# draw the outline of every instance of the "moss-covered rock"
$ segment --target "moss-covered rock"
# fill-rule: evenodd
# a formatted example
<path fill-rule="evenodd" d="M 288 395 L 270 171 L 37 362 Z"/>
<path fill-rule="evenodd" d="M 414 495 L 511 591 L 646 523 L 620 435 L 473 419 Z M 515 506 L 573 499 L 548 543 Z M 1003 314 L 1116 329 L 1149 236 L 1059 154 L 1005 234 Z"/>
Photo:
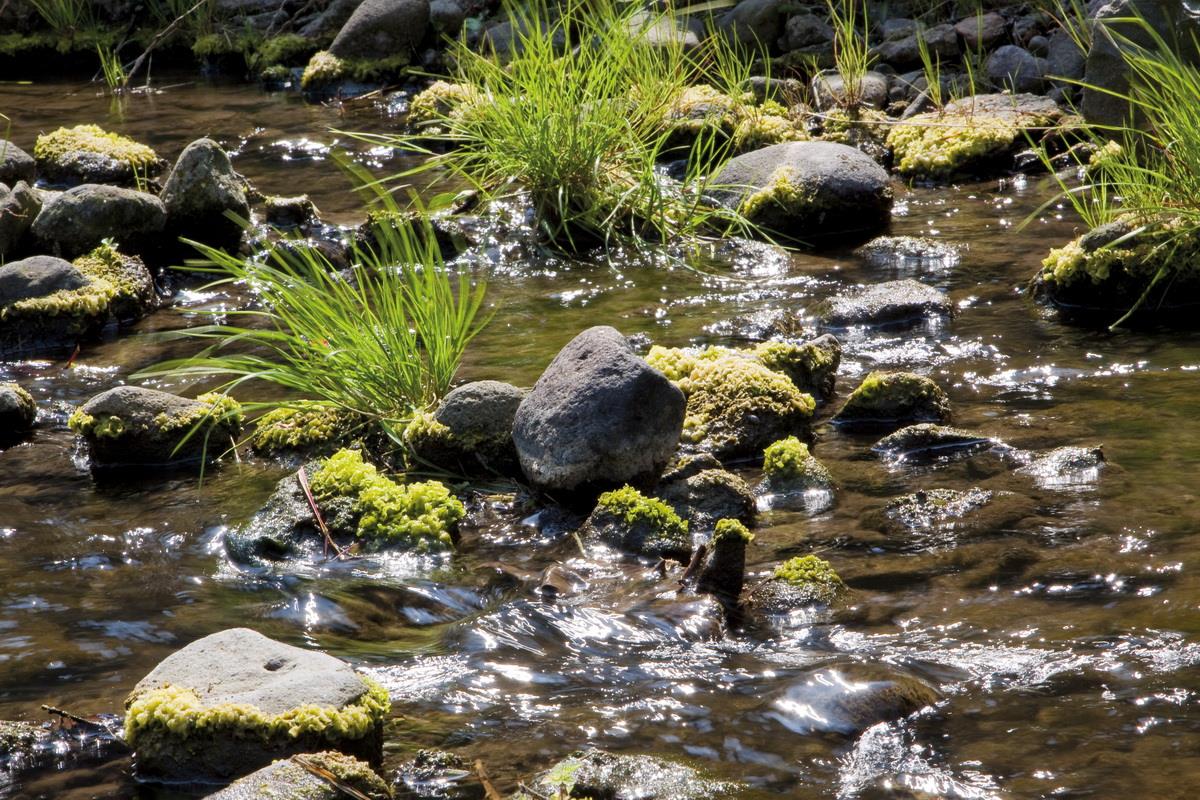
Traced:
<path fill-rule="evenodd" d="M 120 253 L 111 244 L 105 243 L 71 263 L 51 256 L 35 256 L 0 267 L 0 351 L 27 351 L 45 347 L 68 346 L 96 335 L 112 319 L 124 322 L 138 319 L 157 306 L 157 296 L 152 277 L 140 259 Z"/>
<path fill-rule="evenodd" d="M 433 413 L 417 414 L 404 431 L 403 437 L 412 458 L 419 465 L 429 465 L 458 474 L 472 476 L 520 476 L 520 470 L 512 435 L 514 419 L 525 393 L 517 387 L 497 381 L 479 381 L 465 384 L 451 391 L 439 404 Z"/>
<path fill-rule="evenodd" d="M 245 628 L 227 630 L 199 639 L 164 660 L 136 685 L 126 700 L 125 739 L 135 752 L 134 761 L 141 778 L 178 781 L 219 780 L 245 773 L 293 753 L 333 749 L 377 763 L 381 757 L 382 722 L 391 708 L 388 693 L 382 686 L 354 672 L 348 664 L 325 654 L 282 644 Z"/>
<path fill-rule="evenodd" d="M 825 466 L 809 452 L 808 446 L 793 436 L 774 442 L 764 450 L 763 481 L 758 488 L 759 494 L 767 500 L 766 505 L 773 509 L 800 510 L 810 510 L 809 505 L 825 508 L 831 500 L 834 487 L 833 478 Z M 813 497 L 810 503 L 803 498 L 792 498 L 796 495 L 805 495 L 812 493 L 828 497 Z"/>
<path fill-rule="evenodd" d="M 364 422 L 358 414 L 322 403 L 297 403 L 271 410 L 257 419 L 250 443 L 256 453 L 271 456 L 307 456 L 330 455 L 348 442 L 349 437 L 362 428 Z"/>
<path fill-rule="evenodd" d="M 312 56 L 302 73 L 300 86 L 307 91 L 316 91 L 344 81 L 367 82 L 382 80 L 398 74 L 411 63 L 408 55 L 397 55 L 385 58 L 367 59 L 340 58 L 328 51 L 319 51 Z"/>
<path fill-rule="evenodd" d="M 738 786 L 705 778 L 697 771 L 683 764 L 644 755 L 619 755 L 596 750 L 574 753 L 534 779 L 531 787 L 543 797 L 563 797 L 575 800 L 600 800 L 604 798 L 660 798 L 672 800 L 707 800 L 718 797 L 735 797 L 739 792 Z M 530 800 L 528 795 L 519 792 L 512 800 Z"/>
<path fill-rule="evenodd" d="M 722 519 L 716 523 L 714 532 L 706 546 L 705 558 L 697 577 L 696 591 L 713 595 L 727 608 L 731 610 L 736 607 L 744 588 L 746 547 L 753 541 L 754 536 L 744 524 L 734 519 Z"/>
<path fill-rule="evenodd" d="M 790 559 L 777 567 L 769 578 L 755 585 L 744 599 L 743 605 L 748 615 L 783 615 L 799 609 L 815 605 L 832 605 L 844 598 L 848 590 L 841 578 L 828 562 L 814 555 L 807 555 Z"/>
<path fill-rule="evenodd" d="M 21 440 L 28 435 L 36 420 L 37 408 L 33 397 L 22 387 L 15 383 L 0 383 L 0 446 L 5 446 Z"/>
<path fill-rule="evenodd" d="M 393 796 L 390 788 L 372 769 L 368 763 L 335 751 L 294 755 L 289 759 L 276 761 L 236 781 L 221 791 L 208 796 L 208 800 L 342 800 L 348 795 L 339 786 L 348 786 L 358 793 L 355 797 L 364 796 L 372 800 L 390 800 Z M 331 774 L 338 783 L 331 781 L 319 773 Z"/>
<path fill-rule="evenodd" d="M 38 137 L 33 151 L 40 178 L 55 184 L 107 183 L 121 185 L 132 185 L 138 180 L 144 180 L 158 173 L 165 165 L 152 148 L 120 135 L 106 131 L 95 125 L 85 124 L 67 128 L 60 128 Z"/>
<path fill-rule="evenodd" d="M 596 541 L 639 555 L 665 557 L 686 560 L 692 549 L 688 525 L 671 507 L 661 500 L 646 496 L 632 487 L 627 486 L 601 495 L 583 527 L 586 540 Z"/>
<path fill-rule="evenodd" d="M 873 372 L 867 375 L 846 401 L 833 420 L 838 425 L 848 428 L 877 429 L 894 429 L 908 424 L 923 422 L 946 423 L 950 417 L 950 402 L 944 391 L 931 378 L 907 372 Z"/>
<path fill-rule="evenodd" d="M 197 463 L 213 460 L 232 446 L 241 430 L 243 418 L 239 405 L 226 395 L 211 393 L 192 400 L 156 390 L 130 386 L 120 386 L 97 395 L 74 412 L 69 419 L 69 426 L 87 442 L 93 466 L 107 467 Z"/>
<path fill-rule="evenodd" d="M 759 353 L 746 354 L 721 348 L 699 350 L 673 349 L 654 346 L 647 356 L 647 361 L 677 383 L 688 398 L 682 440 L 693 447 L 710 452 L 721 459 L 756 455 L 768 443 L 789 434 L 805 432 L 816 406 L 812 397 L 800 391 L 787 374 L 770 369 L 761 362 Z M 785 359 L 775 349 L 761 353 L 774 362 Z"/>
<path fill-rule="evenodd" d="M 745 481 L 733 473 L 720 468 L 718 463 L 715 468 L 704 469 L 692 474 L 673 479 L 664 479 L 657 492 L 657 496 L 672 506 L 678 515 L 687 520 L 691 531 L 700 532 L 712 530 L 719 520 L 733 519 L 752 526 L 756 516 L 756 506 L 754 496 Z"/>
<path fill-rule="evenodd" d="M 406 121 L 410 126 L 428 126 L 448 117 L 469 115 L 475 105 L 485 101 L 485 97 L 474 86 L 438 80 L 413 97 L 409 105 Z"/>

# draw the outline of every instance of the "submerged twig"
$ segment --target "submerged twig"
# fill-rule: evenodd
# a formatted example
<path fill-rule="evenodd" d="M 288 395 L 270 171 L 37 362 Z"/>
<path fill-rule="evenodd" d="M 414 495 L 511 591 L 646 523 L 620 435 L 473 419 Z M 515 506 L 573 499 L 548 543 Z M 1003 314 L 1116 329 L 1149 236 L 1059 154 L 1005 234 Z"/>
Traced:
<path fill-rule="evenodd" d="M 369 796 L 341 780 L 333 773 L 311 760 L 307 755 L 298 754 L 291 757 L 292 762 L 296 764 L 311 774 L 325 781 L 344 794 L 357 800 L 372 800 Z"/>
<path fill-rule="evenodd" d="M 305 468 L 301 466 L 296 474 L 319 529 L 324 539 L 324 554 L 327 558 L 330 547 L 336 554 L 336 558 L 340 560 L 348 557 L 346 550 L 338 545 L 333 539 L 328 527 L 325 522 L 311 490 Z"/>
<path fill-rule="evenodd" d="M 474 769 L 477 776 L 484 789 L 485 796 L 486 800 L 503 800 L 503 797 L 495 788 L 491 781 L 484 763 L 481 759 L 477 759 L 474 763 Z"/>

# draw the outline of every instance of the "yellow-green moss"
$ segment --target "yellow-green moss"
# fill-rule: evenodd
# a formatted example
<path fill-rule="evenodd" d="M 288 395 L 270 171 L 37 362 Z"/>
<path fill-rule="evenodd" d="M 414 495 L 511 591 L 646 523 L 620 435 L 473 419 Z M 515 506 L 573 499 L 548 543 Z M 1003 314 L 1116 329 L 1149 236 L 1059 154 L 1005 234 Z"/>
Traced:
<path fill-rule="evenodd" d="M 232 429 L 240 429 L 244 417 L 239 403 L 227 395 L 213 392 L 200 395 L 196 400 L 203 405 L 192 407 L 184 413 L 172 415 L 161 413 L 152 418 L 153 432 L 160 435 L 186 432 L 205 420 L 211 420 L 213 424 L 223 424 Z M 98 439 L 117 439 L 130 430 L 128 422 L 117 415 L 103 414 L 97 417 L 86 413 L 81 409 L 76 409 L 68 419 L 68 427 L 76 433 Z"/>
<path fill-rule="evenodd" d="M 454 437 L 450 429 L 445 425 L 437 421 L 432 413 L 422 412 L 415 415 L 405 428 L 402 435 L 403 440 L 413 449 L 421 451 L 433 447 L 453 446 Z"/>
<path fill-rule="evenodd" d="M 265 454 L 311 449 L 343 440 L 354 430 L 358 417 L 354 413 L 322 403 L 302 403 L 271 410 L 258 419 L 250 444 L 255 451 Z"/>
<path fill-rule="evenodd" d="M 774 218 L 782 215 L 788 217 L 803 217 L 811 215 L 818 211 L 817 193 L 802 183 L 795 167 L 783 166 L 775 169 L 762 187 L 746 196 L 742 202 L 740 212 L 751 221 L 767 217 Z"/>
<path fill-rule="evenodd" d="M 847 590 L 844 582 L 828 562 L 814 555 L 808 555 L 793 558 L 780 565 L 774 570 L 773 577 L 786 582 L 791 586 L 804 589 L 816 599 L 825 602 L 832 602 Z"/>
<path fill-rule="evenodd" d="M 301 79 L 301 86 L 306 89 L 328 83 L 334 82 L 342 78 L 346 71 L 346 65 L 341 59 L 326 51 L 319 51 L 313 55 L 304 69 Z"/>
<path fill-rule="evenodd" d="M 438 80 L 415 96 L 410 103 L 408 112 L 407 121 L 410 125 L 418 125 L 436 122 L 449 117 L 467 115 L 471 107 L 483 100 L 483 95 L 475 87 L 465 84 L 452 83 Z"/>
<path fill-rule="evenodd" d="M 363 738 L 382 722 L 392 705 L 387 690 L 376 682 L 363 676 L 366 691 L 356 701 L 340 709 L 309 704 L 301 705 L 277 715 L 268 715 L 252 704 L 228 703 L 206 706 L 193 689 L 167 685 L 141 692 L 127 700 L 125 724 L 126 743 L 134 749 L 161 749 L 196 738 L 256 737 L 266 743 L 319 736 L 333 743 Z"/>
<path fill-rule="evenodd" d="M 297 34 L 284 34 L 267 39 L 257 48 L 256 62 L 260 69 L 278 65 L 297 66 L 308 61 L 316 49 L 312 40 L 307 37 Z"/>
<path fill-rule="evenodd" d="M 950 417 L 949 401 L 944 391 L 931 378 L 908 372 L 884 372 L 876 371 L 868 374 L 847 399 L 837 417 L 844 420 L 865 419 L 876 419 L 881 420 L 919 418 L 923 421 L 943 422 Z"/>
<path fill-rule="evenodd" d="M 731 142 L 735 151 L 745 152 L 780 143 L 792 141 L 800 141 L 808 139 L 808 134 L 791 119 L 784 115 L 765 113 L 758 109 L 753 109 L 741 117 L 733 131 Z"/>
<path fill-rule="evenodd" d="M 754 536 L 746 526 L 740 520 L 725 518 L 717 521 L 711 540 L 710 546 L 715 548 L 719 543 L 727 539 L 737 538 L 748 544 L 753 541 Z"/>
<path fill-rule="evenodd" d="M 408 54 L 403 53 L 380 59 L 341 59 L 326 51 L 319 51 L 312 56 L 304 70 L 301 79 L 301 88 L 312 89 L 341 80 L 368 81 L 394 75 L 410 64 L 411 60 Z"/>
<path fill-rule="evenodd" d="M 926 113 L 917 115 L 893 127 L 887 137 L 887 143 L 893 150 L 896 168 L 902 174 L 912 177 L 945 178 L 969 169 L 974 163 L 1004 153 L 1012 147 L 1025 128 L 1047 125 L 1051 119 L 1038 115 L 1012 113 L 1003 115 L 959 113 L 953 114 Z"/>
<path fill-rule="evenodd" d="M 73 263 L 87 279 L 86 284 L 77 289 L 63 289 L 45 296 L 24 299 L 0 308 L 0 321 L 23 319 L 74 317 L 83 325 L 87 321 L 106 316 L 115 300 L 139 301 L 140 290 L 123 266 L 124 257 L 110 243 L 105 242 L 89 253 L 76 259 Z"/>
<path fill-rule="evenodd" d="M 363 761 L 336 751 L 328 751 L 304 755 L 305 759 L 309 762 L 333 775 L 342 783 L 371 798 L 392 798 L 393 793 L 388 785 Z"/>
<path fill-rule="evenodd" d="M 375 466 L 363 461 L 361 453 L 353 450 L 341 450 L 323 462 L 321 468 L 309 481 L 316 500 L 324 502 L 337 498 L 352 499 L 357 519 L 356 536 L 376 545 L 405 544 L 419 552 L 449 549 L 453 547 L 451 532 L 466 513 L 460 501 L 441 482 L 431 481 L 401 485 L 380 474 Z"/>
<path fill-rule="evenodd" d="M 57 163 L 70 154 L 81 151 L 99 154 L 127 164 L 137 173 L 143 173 L 158 162 L 158 157 L 153 149 L 118 134 L 108 132 L 94 124 L 84 124 L 68 128 L 61 128 L 38 137 L 34 147 L 34 157 L 38 162 Z"/>
<path fill-rule="evenodd" d="M 831 475 L 821 462 L 811 455 L 807 445 L 793 436 L 772 443 L 765 449 L 763 471 L 770 479 L 789 482 L 798 482 L 808 486 L 828 486 L 832 481 Z"/>
<path fill-rule="evenodd" d="M 1052 249 L 1043 261 L 1040 278 L 1048 284 L 1065 288 L 1078 283 L 1103 284 L 1112 279 L 1129 278 L 1144 286 L 1162 270 L 1170 274 L 1200 277 L 1200 230 L 1176 220 L 1146 222 L 1141 225 L 1128 217 L 1128 230 L 1143 229 L 1123 240 L 1089 250 L 1083 244 L 1086 234 L 1059 248 Z M 1132 303 L 1137 297 L 1126 298 Z"/>
<path fill-rule="evenodd" d="M 856 145 L 863 135 L 872 140 L 881 142 L 885 140 L 889 127 L 889 118 L 885 112 L 876 109 L 861 107 L 846 109 L 840 107 L 831 109 L 821 115 L 821 140 Z"/>
<path fill-rule="evenodd" d="M 666 503 L 656 498 L 647 497 L 637 490 L 629 486 L 625 486 L 619 489 L 602 494 L 597 501 L 596 510 L 617 517 L 630 527 L 644 523 L 661 536 L 673 538 L 687 535 L 688 523 L 684 520 Z"/>
<path fill-rule="evenodd" d="M 812 397 L 799 391 L 786 375 L 771 370 L 756 361 L 735 356 L 708 361 L 701 361 L 679 385 L 688 398 L 682 439 L 695 444 L 708 440 L 717 450 L 723 450 L 738 439 L 740 429 L 748 417 L 761 418 L 769 415 L 798 424 L 811 417 L 816 407 Z"/>
<path fill-rule="evenodd" d="M 673 133 L 693 137 L 703 132 L 730 135 L 739 121 L 743 107 L 747 105 L 746 98 L 731 97 L 706 84 L 700 84 L 684 88 L 666 110 L 663 124 L 665 129 Z"/>

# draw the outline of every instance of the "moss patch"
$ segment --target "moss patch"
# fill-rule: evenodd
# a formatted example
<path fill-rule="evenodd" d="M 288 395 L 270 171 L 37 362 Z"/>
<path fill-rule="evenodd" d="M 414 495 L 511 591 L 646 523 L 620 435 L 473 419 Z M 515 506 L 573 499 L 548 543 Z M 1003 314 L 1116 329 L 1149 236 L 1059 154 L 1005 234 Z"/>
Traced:
<path fill-rule="evenodd" d="M 376 80 L 396 75 L 412 62 L 408 54 L 398 54 L 384 59 L 341 59 L 326 51 L 319 51 L 312 56 L 304 70 L 301 79 L 301 87 L 305 89 L 314 89 L 343 80 L 350 80 L 363 82 Z"/>
<path fill-rule="evenodd" d="M 153 149 L 118 134 L 108 132 L 96 125 L 85 124 L 67 128 L 61 128 L 38 137 L 34 147 L 34 158 L 40 163 L 57 163 L 75 152 L 88 152 L 102 155 L 127 164 L 136 173 L 144 173 L 158 164 L 158 156 Z"/>
<path fill-rule="evenodd" d="M 1052 249 L 1043 262 L 1039 277 L 1042 282 L 1052 288 L 1069 288 L 1075 286 L 1105 287 L 1112 290 L 1113 300 L 1131 304 L 1138 298 L 1136 293 L 1158 275 L 1183 277 L 1192 281 L 1200 280 L 1200 230 L 1177 220 L 1151 221 L 1140 224 L 1132 218 L 1127 218 L 1107 226 L 1113 232 L 1106 237 L 1101 229 L 1087 233 L 1060 248 Z"/>
<path fill-rule="evenodd" d="M 342 442 L 354 431 L 360 421 L 357 414 L 321 403 L 306 403 L 273 409 L 259 418 L 251 442 L 252 449 L 262 454 L 273 454 L 300 451 L 311 451 Z"/>
<path fill-rule="evenodd" d="M 471 107 L 484 100 L 483 95 L 473 86 L 438 80 L 413 97 L 409 105 L 407 120 L 409 125 L 423 125 L 434 123 L 447 117 L 461 117 L 469 114 Z"/>
<path fill-rule="evenodd" d="M 658 499 L 647 497 L 633 487 L 625 486 L 620 489 L 604 493 L 598 499 L 596 508 L 600 511 L 617 517 L 630 526 L 641 524 L 648 525 L 665 536 L 675 536 L 687 534 L 688 525 L 669 505 Z"/>
<path fill-rule="evenodd" d="M 786 583 L 792 587 L 801 589 L 818 601 L 829 603 L 834 601 L 846 592 L 847 588 L 840 577 L 828 562 L 814 555 L 807 555 L 793 558 L 780 565 L 774 570 L 773 577 Z"/>
<path fill-rule="evenodd" d="M 405 484 L 399 484 L 379 473 L 376 467 L 363 461 L 361 453 L 353 450 L 341 450 L 323 462 L 320 469 L 310 480 L 311 489 L 319 503 L 345 498 L 353 502 L 353 514 L 357 519 L 354 535 L 374 545 L 405 545 L 419 552 L 453 549 L 452 532 L 465 515 L 465 510 L 460 501 L 441 482 L 433 481 Z"/>
<path fill-rule="evenodd" d="M 773 443 L 764 450 L 764 473 L 774 482 L 798 483 L 806 487 L 828 487 L 832 482 L 832 477 L 823 464 L 810 453 L 807 445 L 793 436 Z"/>
<path fill-rule="evenodd" d="M 945 423 L 950 417 L 949 400 L 943 390 L 929 378 L 909 372 L 872 372 L 866 376 L 862 382 L 851 394 L 835 418 L 836 422 L 889 422 L 904 421 Z"/>
<path fill-rule="evenodd" d="M 940 114 L 931 112 L 914 116 L 891 129 L 886 141 L 893 151 L 897 171 L 909 177 L 943 179 L 969 172 L 981 164 L 1011 151 L 1018 141 L 1024 141 L 1023 133 L 1026 128 L 1046 126 L 1053 122 L 1052 118 L 1038 114 L 999 114 L 962 112 L 951 114 Z"/>

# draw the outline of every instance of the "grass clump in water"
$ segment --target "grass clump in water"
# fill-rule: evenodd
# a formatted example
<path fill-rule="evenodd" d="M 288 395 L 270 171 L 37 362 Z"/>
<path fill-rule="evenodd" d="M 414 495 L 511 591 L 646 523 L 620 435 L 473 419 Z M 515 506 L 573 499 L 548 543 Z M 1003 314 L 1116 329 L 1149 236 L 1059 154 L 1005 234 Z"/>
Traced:
<path fill-rule="evenodd" d="M 491 199 L 524 193 L 532 204 L 541 230 L 554 246 L 571 250 L 616 238 L 635 242 L 664 240 L 695 235 L 710 225 L 738 224 L 738 216 L 704 200 L 702 174 L 710 174 L 728 154 L 730 129 L 713 132 L 703 119 L 692 142 L 679 144 L 677 113 L 681 99 L 702 90 L 692 84 L 706 84 L 705 93 L 744 103 L 739 85 L 748 72 L 725 37 L 713 36 L 696 51 L 686 51 L 682 42 L 669 37 L 651 42 L 648 34 L 655 26 L 676 24 L 670 14 L 647 14 L 631 3 L 627 8 L 609 0 L 587 4 L 573 0 L 557 11 L 540 1 L 527 8 L 509 7 L 515 37 L 506 59 L 486 48 L 477 53 L 461 42 L 451 44 L 447 60 L 456 66 L 446 82 L 458 86 L 455 98 L 430 96 L 416 103 L 418 128 L 408 135 L 358 135 L 373 142 L 432 154 L 429 160 L 396 178 L 450 174 L 471 183 Z M 657 164 L 667 155 L 689 160 L 688 174 L 681 183 L 662 176 Z"/>

